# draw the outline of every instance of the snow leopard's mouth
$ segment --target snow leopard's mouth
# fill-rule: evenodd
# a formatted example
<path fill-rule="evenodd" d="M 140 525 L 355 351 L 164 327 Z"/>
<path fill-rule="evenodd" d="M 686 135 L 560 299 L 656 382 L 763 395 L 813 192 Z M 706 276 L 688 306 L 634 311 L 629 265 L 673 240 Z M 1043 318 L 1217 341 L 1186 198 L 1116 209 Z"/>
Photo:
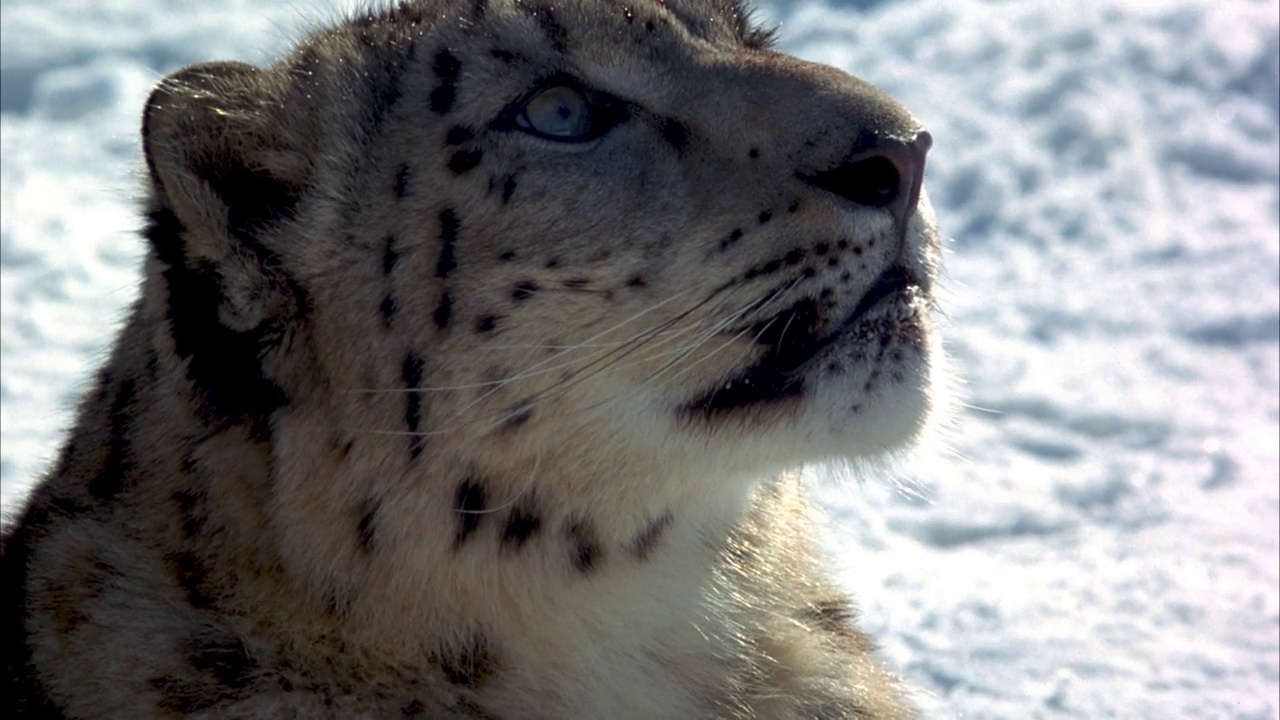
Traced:
<path fill-rule="evenodd" d="M 765 346 L 767 350 L 756 363 L 737 375 L 704 393 L 684 406 L 685 413 L 712 417 L 751 407 L 798 398 L 804 391 L 804 367 L 825 350 L 838 343 L 857 327 L 871 310 L 890 298 L 906 298 L 921 286 L 906 268 L 895 266 L 886 270 L 867 291 L 847 316 L 831 331 L 819 335 L 818 329 L 822 324 L 818 305 L 812 298 L 805 298 L 766 320 L 756 323 L 749 331 L 756 344 Z"/>

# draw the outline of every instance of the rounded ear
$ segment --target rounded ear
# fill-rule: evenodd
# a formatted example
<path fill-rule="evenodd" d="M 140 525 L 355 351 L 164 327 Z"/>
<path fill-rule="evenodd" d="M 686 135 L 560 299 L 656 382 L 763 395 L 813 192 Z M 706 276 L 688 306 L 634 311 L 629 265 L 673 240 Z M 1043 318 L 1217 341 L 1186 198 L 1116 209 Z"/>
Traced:
<path fill-rule="evenodd" d="M 288 398 L 266 357 L 308 312 L 308 295 L 282 260 L 278 227 L 291 219 L 309 179 L 309 156 L 295 145 L 299 134 L 285 116 L 287 111 L 301 116 L 308 110 L 283 103 L 283 74 L 236 63 L 211 63 L 186 67 L 167 78 L 152 92 L 145 109 L 142 138 L 152 186 L 146 237 L 161 268 L 153 280 L 178 357 L 188 360 L 187 373 L 201 399 L 200 410 L 212 423 L 231 424 L 249 420 L 259 433 L 274 410 Z"/>
<path fill-rule="evenodd" d="M 288 218 L 307 183 L 308 165 L 304 154 L 290 143 L 290 135 L 279 116 L 281 91 L 272 74 L 243 63 L 218 62 L 189 66 L 170 75 L 153 90 L 144 111 L 142 139 L 147 165 L 160 203 L 170 209 L 194 237 L 213 246 L 187 248 L 191 254 L 218 260 L 237 242 L 254 237 L 256 231 Z"/>

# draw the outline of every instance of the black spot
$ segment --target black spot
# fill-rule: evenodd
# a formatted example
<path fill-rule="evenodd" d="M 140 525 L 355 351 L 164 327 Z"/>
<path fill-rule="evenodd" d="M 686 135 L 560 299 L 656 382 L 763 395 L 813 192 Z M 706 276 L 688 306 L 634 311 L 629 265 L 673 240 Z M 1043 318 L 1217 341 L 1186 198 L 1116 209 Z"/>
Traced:
<path fill-rule="evenodd" d="M 501 199 L 502 203 L 505 204 L 509 203 L 517 187 L 516 175 L 511 175 L 504 178 Z"/>
<path fill-rule="evenodd" d="M 799 248 L 794 248 L 787 253 L 784 257 L 785 264 L 792 266 L 800 263 L 804 258 L 806 254 L 804 250 Z"/>
<path fill-rule="evenodd" d="M 419 433 L 421 418 L 423 393 L 420 388 L 422 380 L 423 366 L 423 361 L 413 353 L 407 353 L 402 364 L 402 378 L 407 389 L 406 398 L 405 420 L 409 433 L 410 453 L 411 459 L 416 459 L 425 448 L 426 440 L 425 436 Z"/>
<path fill-rule="evenodd" d="M 566 527 L 566 534 L 571 546 L 569 560 L 574 569 L 583 574 L 590 574 L 596 569 L 602 553 L 602 549 L 595 531 L 583 521 L 578 519 L 574 519 L 569 521 Z"/>
<path fill-rule="evenodd" d="M 517 507 L 510 512 L 504 526 L 501 541 L 504 546 L 515 548 L 520 548 L 541 529 L 542 522 L 540 518 L 527 508 Z"/>
<path fill-rule="evenodd" d="M 814 253 L 820 256 L 825 255 L 829 250 L 829 244 L 825 242 L 821 242 L 814 246 Z"/>
<path fill-rule="evenodd" d="M 389 235 L 385 240 L 383 256 L 383 265 L 384 274 L 391 275 L 399 258 L 399 253 L 394 249 L 395 241 L 394 236 Z"/>
<path fill-rule="evenodd" d="M 441 49 L 436 54 L 433 61 L 433 72 L 442 83 L 430 92 L 429 101 L 431 110 L 439 114 L 445 114 L 451 111 L 456 99 L 457 90 L 456 86 L 461 70 L 461 65 L 458 59 L 447 49 Z"/>
<path fill-rule="evenodd" d="M 756 159 L 759 157 L 760 153 L 758 148 L 753 147 L 748 150 L 748 156 L 752 159 Z"/>
<path fill-rule="evenodd" d="M 748 280 L 775 273 L 782 267 L 783 263 L 781 259 L 773 259 L 761 265 L 755 266 L 747 270 L 743 278 Z"/>
<path fill-rule="evenodd" d="M 443 329 L 447 327 L 452 315 L 452 302 L 450 294 L 445 292 L 441 294 L 440 300 L 433 314 L 433 318 L 435 323 L 438 328 Z"/>
<path fill-rule="evenodd" d="M 772 211 L 765 211 L 759 212 L 758 219 L 759 224 L 764 224 L 768 222 L 772 219 L 773 215 Z"/>
<path fill-rule="evenodd" d="M 502 49 L 494 49 L 490 51 L 491 57 L 508 64 L 516 62 L 516 55 L 510 51 Z"/>
<path fill-rule="evenodd" d="M 534 406 L 532 402 L 526 402 L 515 407 L 504 423 L 504 428 L 510 430 L 518 428 L 528 422 L 532 417 L 534 410 Z"/>
<path fill-rule="evenodd" d="M 131 438 L 133 422 L 132 418 L 136 399 L 136 383 L 132 378 L 122 380 L 115 389 L 113 399 L 107 411 L 109 428 L 106 444 L 106 457 L 104 465 L 89 483 L 90 494 L 99 501 L 106 502 L 115 498 L 124 488 L 134 465 Z"/>
<path fill-rule="evenodd" d="M 371 552 L 376 532 L 376 517 L 379 510 L 379 505 L 376 501 L 370 500 L 364 503 L 357 525 L 358 536 L 361 547 L 365 552 Z"/>
<path fill-rule="evenodd" d="M 483 20 L 487 14 L 488 4 L 488 0 L 473 0 L 471 15 L 471 19 L 475 22 L 479 22 Z"/>
<path fill-rule="evenodd" d="M 572 278 L 561 281 L 562 286 L 568 289 L 582 289 L 591 283 L 590 278 Z"/>
<path fill-rule="evenodd" d="M 628 287 L 639 288 L 647 287 L 647 283 L 643 277 L 639 275 L 633 275 L 628 279 L 627 284 Z"/>
<path fill-rule="evenodd" d="M 667 512 L 650 522 L 640 533 L 635 536 L 629 545 L 628 549 L 635 557 L 641 560 L 647 559 L 657 545 L 662 536 L 674 520 L 672 514 Z"/>
<path fill-rule="evenodd" d="M 423 714 L 426 709 L 425 705 L 420 701 L 416 699 L 413 699 L 402 708 L 401 713 L 404 718 L 414 718 Z"/>
<path fill-rule="evenodd" d="M 560 263 L 559 258 L 553 257 L 548 259 L 544 265 L 545 268 L 550 269 L 558 267 Z"/>
<path fill-rule="evenodd" d="M 530 281 L 522 281 L 515 286 L 512 293 L 513 300 L 521 301 L 527 299 L 540 289 L 538 285 Z"/>
<path fill-rule="evenodd" d="M 436 278 L 446 278 L 457 266 L 455 250 L 459 226 L 459 222 L 455 212 L 450 208 L 444 208 L 439 214 L 441 250 L 436 270 Z"/>
<path fill-rule="evenodd" d="M 719 250 L 724 251 L 737 242 L 742 238 L 744 233 L 741 229 L 735 229 L 719 242 Z"/>
<path fill-rule="evenodd" d="M 446 132 L 445 144 L 452 146 L 460 145 L 469 141 L 474 138 L 474 133 L 470 128 L 460 125 L 454 125 Z"/>
<path fill-rule="evenodd" d="M 476 634 L 470 640 L 467 646 L 456 651 L 443 653 L 439 659 L 441 669 L 450 683 L 469 688 L 476 688 L 494 673 L 496 666 L 495 659 L 486 639 Z"/>
<path fill-rule="evenodd" d="M 848 249 L 849 245 L 849 241 L 845 239 L 842 239 L 837 242 L 837 250 L 844 250 Z"/>
<path fill-rule="evenodd" d="M 675 151 L 678 156 L 683 156 L 688 146 L 691 132 L 686 125 L 673 118 L 665 118 L 661 121 L 659 130 L 663 138 Z"/>
<path fill-rule="evenodd" d="M 793 214 L 799 210 L 800 206 L 800 199 L 793 200 L 788 206 L 787 211 L 788 213 Z"/>
<path fill-rule="evenodd" d="M 389 292 L 382 300 L 380 304 L 380 310 L 384 323 L 384 327 L 390 328 L 394 315 L 397 310 L 397 303 Z"/>
<path fill-rule="evenodd" d="M 455 547 L 461 546 L 476 529 L 479 525 L 486 507 L 486 498 L 483 486 L 472 480 L 468 479 L 459 485 L 455 499 L 455 511 L 459 515 L 457 532 L 455 538 Z"/>
<path fill-rule="evenodd" d="M 403 199 L 407 196 L 410 171 L 409 165 L 401 163 L 398 167 L 393 184 L 393 191 L 396 198 Z"/>
<path fill-rule="evenodd" d="M 499 259 L 503 261 L 510 261 L 516 257 L 516 252 L 513 250 L 508 250 L 503 252 L 499 255 Z"/>
<path fill-rule="evenodd" d="M 488 332 L 494 329 L 497 318 L 492 315 L 485 315 L 477 319 L 475 326 L 476 332 Z"/>
<path fill-rule="evenodd" d="M 448 166 L 451 171 L 456 174 L 464 174 L 474 169 L 480 162 L 483 156 L 482 150 L 477 149 L 470 150 L 461 150 L 454 153 L 448 162 Z"/>

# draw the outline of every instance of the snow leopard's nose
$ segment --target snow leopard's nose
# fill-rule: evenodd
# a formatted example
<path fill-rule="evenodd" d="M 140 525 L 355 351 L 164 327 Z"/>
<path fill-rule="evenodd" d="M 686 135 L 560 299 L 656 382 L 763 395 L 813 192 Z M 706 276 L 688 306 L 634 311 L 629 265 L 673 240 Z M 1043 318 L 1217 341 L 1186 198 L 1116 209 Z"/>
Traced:
<path fill-rule="evenodd" d="M 802 178 L 811 185 L 831 193 L 862 207 L 887 208 L 899 228 L 903 228 L 908 217 L 914 212 L 920 197 L 926 156 L 932 145 L 931 135 L 922 129 L 909 141 L 890 138 L 862 135 L 855 144 L 855 150 L 834 167 Z"/>

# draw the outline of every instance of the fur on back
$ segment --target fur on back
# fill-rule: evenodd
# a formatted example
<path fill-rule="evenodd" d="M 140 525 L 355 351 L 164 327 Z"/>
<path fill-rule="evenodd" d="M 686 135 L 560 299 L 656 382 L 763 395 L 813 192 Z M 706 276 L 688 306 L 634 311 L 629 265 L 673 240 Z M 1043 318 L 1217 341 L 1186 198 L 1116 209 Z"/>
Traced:
<path fill-rule="evenodd" d="M 144 109 L 142 132 L 148 178 L 143 291 L 80 410 L 60 457 L 3 536 L 6 718 L 905 718 L 913 715 L 813 549 L 811 510 L 790 470 L 812 461 L 875 457 L 910 443 L 928 418 L 938 371 L 931 311 L 939 242 L 921 180 L 930 137 L 904 107 L 844 72 L 779 54 L 737 0 L 426 0 L 367 11 L 310 37 L 270 68 L 221 61 L 182 69 L 158 85 Z"/>

